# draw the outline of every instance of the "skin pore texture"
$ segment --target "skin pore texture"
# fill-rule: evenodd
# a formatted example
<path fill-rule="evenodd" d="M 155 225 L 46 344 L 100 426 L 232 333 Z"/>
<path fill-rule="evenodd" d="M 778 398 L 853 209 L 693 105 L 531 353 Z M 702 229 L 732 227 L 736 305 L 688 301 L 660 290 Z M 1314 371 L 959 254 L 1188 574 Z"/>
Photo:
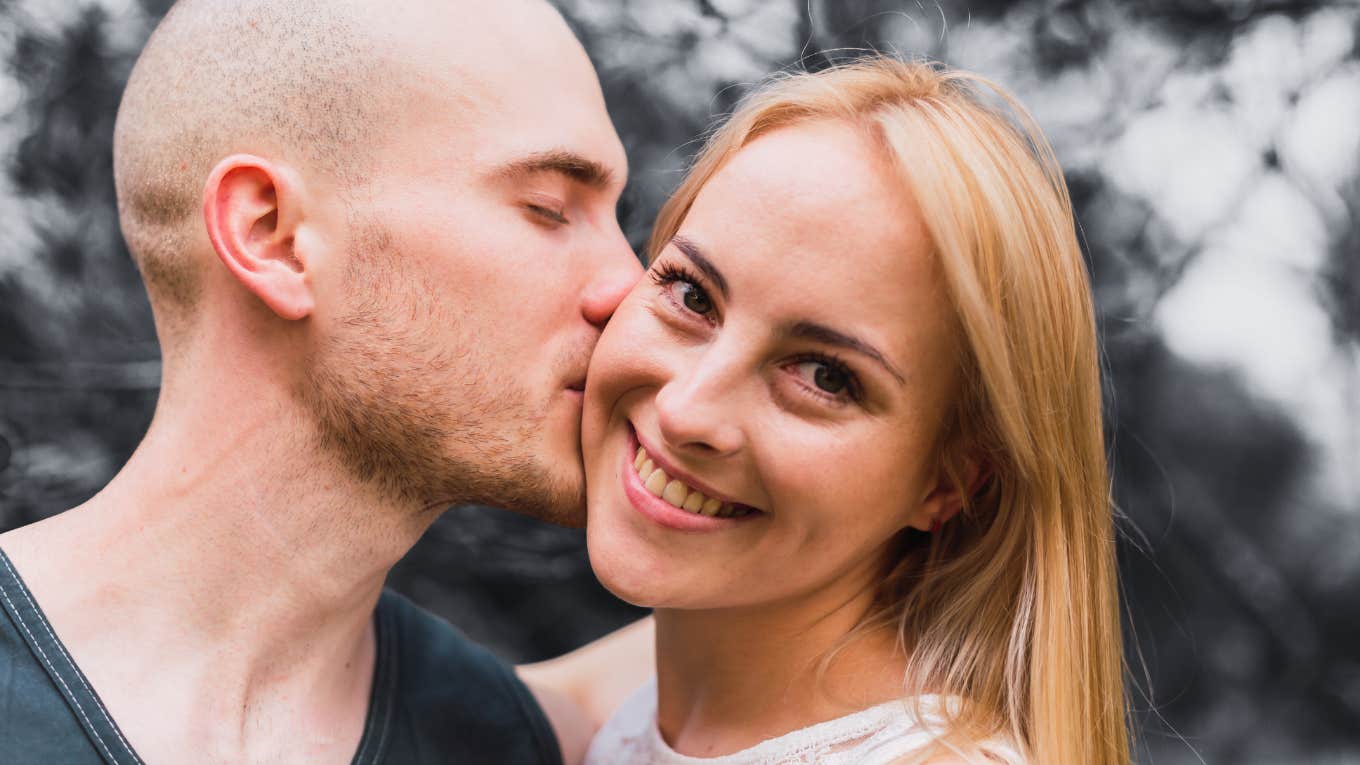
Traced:
<path fill-rule="evenodd" d="M 682 755 L 715 756 L 738 751 L 772 737 L 902 696 L 905 659 L 889 633 L 872 633 L 845 644 L 819 675 L 820 662 L 868 612 L 892 540 L 906 529 L 925 530 L 957 511 L 961 499 L 938 467 L 938 448 L 948 408 L 958 386 L 956 330 L 920 214 L 870 134 L 844 122 L 816 121 L 774 130 L 750 142 L 703 187 L 675 237 L 616 313 L 593 356 L 582 430 L 590 493 L 588 535 L 592 565 L 602 582 L 624 600 L 655 608 L 659 731 Z M 657 467 L 712 496 L 756 510 L 736 518 L 699 518 L 638 493 L 636 455 L 640 443 Z"/>
<path fill-rule="evenodd" d="M 490 502 L 570 524 L 583 520 L 579 421 L 587 360 L 605 322 L 640 272 L 613 214 L 628 169 L 591 64 L 559 15 L 543 2 L 188 2 L 175 6 L 135 68 L 114 139 L 124 233 L 146 279 L 163 351 L 163 385 L 152 427 L 131 460 L 106 488 L 78 508 L 0 536 L 0 541 L 131 744 L 147 762 L 349 762 L 362 733 L 374 665 L 372 614 L 388 571 L 449 503 Z"/>

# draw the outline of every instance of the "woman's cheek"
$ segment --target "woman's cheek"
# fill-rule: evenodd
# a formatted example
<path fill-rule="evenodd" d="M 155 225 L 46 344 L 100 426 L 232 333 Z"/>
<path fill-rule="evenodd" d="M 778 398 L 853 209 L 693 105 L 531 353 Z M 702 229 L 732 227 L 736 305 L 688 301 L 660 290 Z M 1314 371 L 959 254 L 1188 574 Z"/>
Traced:
<path fill-rule="evenodd" d="M 627 323 L 622 329 L 622 343 L 610 351 L 625 357 L 617 365 L 620 374 L 625 377 L 631 386 L 664 384 L 670 377 L 679 347 L 674 335 L 651 307 L 639 307 L 624 317 Z"/>

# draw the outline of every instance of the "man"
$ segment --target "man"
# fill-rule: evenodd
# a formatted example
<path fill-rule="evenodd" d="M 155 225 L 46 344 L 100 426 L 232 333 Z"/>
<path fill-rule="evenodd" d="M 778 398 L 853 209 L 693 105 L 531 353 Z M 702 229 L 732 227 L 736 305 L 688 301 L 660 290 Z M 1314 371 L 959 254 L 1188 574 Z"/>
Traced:
<path fill-rule="evenodd" d="M 447 505 L 464 502 L 497 503 L 565 524 L 581 522 L 583 487 L 578 445 L 580 403 L 589 355 L 603 325 L 640 270 L 613 217 L 627 168 L 593 69 L 558 14 L 541 1 L 183 0 L 171 10 L 143 51 L 122 99 L 115 135 L 115 170 L 122 228 L 148 288 L 163 353 L 163 385 L 151 429 L 127 465 L 103 491 L 81 506 L 0 538 L 0 761 L 7 763 L 355 762 L 546 763 L 561 759 L 544 715 L 511 672 L 440 622 L 382 589 L 385 575 Z"/>

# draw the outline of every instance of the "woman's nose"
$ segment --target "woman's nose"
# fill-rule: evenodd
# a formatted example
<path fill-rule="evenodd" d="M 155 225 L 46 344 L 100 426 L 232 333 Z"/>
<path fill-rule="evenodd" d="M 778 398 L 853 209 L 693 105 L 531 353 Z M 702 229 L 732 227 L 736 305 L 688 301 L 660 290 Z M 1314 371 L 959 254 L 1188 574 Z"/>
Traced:
<path fill-rule="evenodd" d="M 677 375 L 660 388 L 655 399 L 660 433 L 669 449 L 697 456 L 719 457 L 734 454 L 743 447 L 744 437 L 736 399 L 737 391 L 731 374 L 722 374 L 721 370 L 702 367 Z"/>

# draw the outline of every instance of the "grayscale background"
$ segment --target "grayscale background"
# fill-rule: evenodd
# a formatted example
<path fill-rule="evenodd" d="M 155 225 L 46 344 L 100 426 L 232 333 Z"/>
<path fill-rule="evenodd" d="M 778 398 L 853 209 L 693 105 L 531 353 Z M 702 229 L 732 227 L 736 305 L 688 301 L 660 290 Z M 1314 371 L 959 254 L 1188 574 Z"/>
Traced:
<path fill-rule="evenodd" d="M 1108 404 L 1116 496 L 1124 514 L 1120 549 L 1141 763 L 1360 763 L 1360 75 L 1360 4 L 1277 0 L 1039 0 L 920 3 L 912 0 L 560 0 L 600 70 L 613 118 L 630 154 L 634 174 L 620 214 L 637 246 L 705 128 L 762 74 L 798 63 L 813 69 L 855 47 L 927 56 L 983 73 L 1015 91 L 1035 111 L 1066 168 L 1088 251 L 1108 367 Z M 121 466 L 148 425 L 159 381 L 158 353 L 146 299 L 118 232 L 110 171 L 111 125 L 125 76 L 167 0 L 0 0 L 0 531 L 83 502 Z M 476 507 L 452 509 L 393 573 L 392 583 L 513 661 L 544 658 L 574 647 L 639 614 L 602 591 L 590 575 L 580 532 L 547 527 L 501 511 Z"/>

